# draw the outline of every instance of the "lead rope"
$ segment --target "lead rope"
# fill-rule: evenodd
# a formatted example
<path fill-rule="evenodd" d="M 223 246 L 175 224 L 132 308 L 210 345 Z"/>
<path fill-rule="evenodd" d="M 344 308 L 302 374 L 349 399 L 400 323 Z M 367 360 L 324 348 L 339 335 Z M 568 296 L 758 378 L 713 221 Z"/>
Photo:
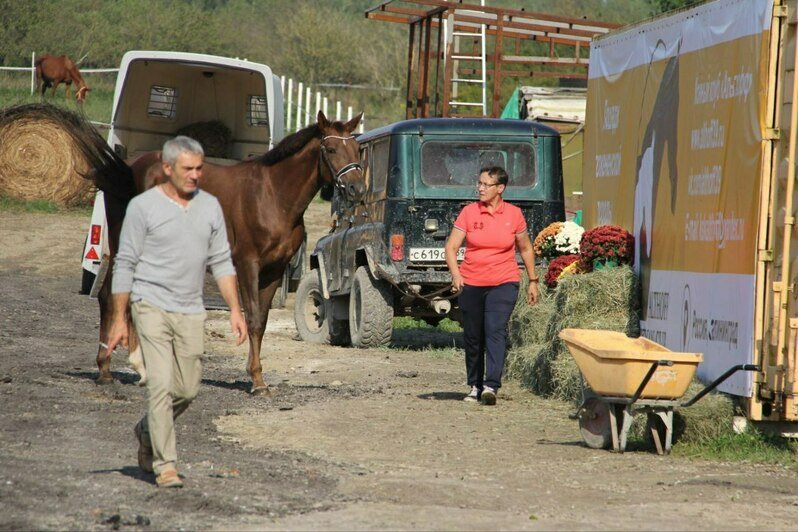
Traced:
<path fill-rule="evenodd" d="M 379 273 L 381 278 L 389 283 L 400 292 L 408 297 L 417 298 L 425 301 L 429 303 L 436 299 L 441 299 L 448 300 L 453 299 L 459 295 L 457 292 L 453 292 L 450 284 L 428 294 L 420 294 L 417 292 L 410 292 L 406 290 L 392 279 L 391 279 L 389 275 L 383 271 L 379 264 L 375 261 Z M 378 240 L 379 244 L 382 248 L 386 256 L 390 256 L 388 248 L 383 241 Z M 445 294 L 447 291 L 452 292 L 448 295 L 441 297 L 441 294 Z"/>

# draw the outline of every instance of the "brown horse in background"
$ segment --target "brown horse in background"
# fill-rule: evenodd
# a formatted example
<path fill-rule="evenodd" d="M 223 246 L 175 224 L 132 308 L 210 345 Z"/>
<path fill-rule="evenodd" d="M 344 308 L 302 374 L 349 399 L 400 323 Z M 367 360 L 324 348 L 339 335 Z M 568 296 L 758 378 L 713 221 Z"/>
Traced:
<path fill-rule="evenodd" d="M 67 101 L 69 100 L 69 96 L 71 85 L 74 81 L 76 89 L 76 102 L 82 104 L 85 100 L 87 92 L 91 90 L 87 85 L 74 62 L 67 55 L 56 56 L 45 54 L 36 60 L 35 64 L 37 83 L 37 91 L 40 91 L 43 98 L 47 88 L 52 87 L 51 97 L 55 97 L 55 91 L 60 83 L 64 83 L 66 88 L 65 95 Z"/>
<path fill-rule="evenodd" d="M 272 300 L 286 266 L 305 239 L 303 214 L 323 184 L 331 184 L 340 188 L 350 201 L 359 201 L 365 192 L 364 174 L 359 161 L 359 145 L 352 135 L 360 119 L 360 115 L 346 123 L 331 122 L 319 111 L 316 123 L 287 137 L 265 155 L 230 166 L 218 166 L 205 162 L 199 187 L 217 197 L 224 212 L 233 259 L 237 272 L 242 304 L 247 321 L 250 347 L 247 369 L 252 381 L 252 393 L 267 393 L 268 388 L 263 379 L 260 356 L 262 341 Z M 127 204 L 133 196 L 165 180 L 161 167 L 160 152 L 149 152 L 126 164 L 103 142 L 79 140 L 77 144 L 90 163 L 92 179 L 104 193 L 112 264 L 116 250 Z M 99 384 L 113 382 L 105 347 L 112 319 L 111 268 L 98 295 L 101 309 L 100 342 L 97 357 Z"/>

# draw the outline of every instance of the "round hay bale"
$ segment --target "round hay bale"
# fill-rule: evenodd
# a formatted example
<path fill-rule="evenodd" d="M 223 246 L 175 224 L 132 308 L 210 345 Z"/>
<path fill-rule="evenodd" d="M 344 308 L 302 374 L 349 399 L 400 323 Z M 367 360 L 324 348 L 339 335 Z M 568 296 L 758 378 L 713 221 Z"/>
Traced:
<path fill-rule="evenodd" d="M 62 124 L 40 112 L 37 106 L 28 106 L 23 109 L 11 109 L 0 111 L 0 195 L 22 200 L 46 200 L 62 206 L 71 206 L 88 203 L 94 192 L 92 183 L 80 176 L 88 171 L 88 165 Z"/>
<path fill-rule="evenodd" d="M 206 156 L 211 157 L 227 158 L 232 138 L 232 133 L 228 127 L 220 121 L 214 120 L 215 121 L 199 122 L 188 125 L 178 130 L 176 135 L 184 135 L 192 138 L 198 141 L 203 147 Z"/>

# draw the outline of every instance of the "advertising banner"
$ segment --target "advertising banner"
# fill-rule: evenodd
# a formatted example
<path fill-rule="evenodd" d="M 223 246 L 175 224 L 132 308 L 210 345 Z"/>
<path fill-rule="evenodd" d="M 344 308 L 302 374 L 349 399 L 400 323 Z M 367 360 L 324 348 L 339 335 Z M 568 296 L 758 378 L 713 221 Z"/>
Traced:
<path fill-rule="evenodd" d="M 583 178 L 585 226 L 620 225 L 635 235 L 635 270 L 639 273 L 642 290 L 642 334 L 675 351 L 700 352 L 705 356 L 697 374 L 704 381 L 713 379 L 735 364 L 752 362 L 756 250 L 769 35 L 773 0 L 717 0 L 686 11 L 608 35 L 591 44 Z M 752 393 L 751 373 L 739 373 L 720 388 L 727 392 L 748 397 Z"/>

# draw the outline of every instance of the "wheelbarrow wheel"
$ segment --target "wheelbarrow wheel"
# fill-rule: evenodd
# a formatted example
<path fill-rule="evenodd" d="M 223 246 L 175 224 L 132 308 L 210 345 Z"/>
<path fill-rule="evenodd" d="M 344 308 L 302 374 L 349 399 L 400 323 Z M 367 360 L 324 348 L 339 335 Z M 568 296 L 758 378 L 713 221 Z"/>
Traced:
<path fill-rule="evenodd" d="M 612 441 L 609 406 L 594 396 L 586 400 L 579 416 L 579 427 L 584 441 L 588 447 L 595 449 L 606 449 L 610 448 Z"/>

